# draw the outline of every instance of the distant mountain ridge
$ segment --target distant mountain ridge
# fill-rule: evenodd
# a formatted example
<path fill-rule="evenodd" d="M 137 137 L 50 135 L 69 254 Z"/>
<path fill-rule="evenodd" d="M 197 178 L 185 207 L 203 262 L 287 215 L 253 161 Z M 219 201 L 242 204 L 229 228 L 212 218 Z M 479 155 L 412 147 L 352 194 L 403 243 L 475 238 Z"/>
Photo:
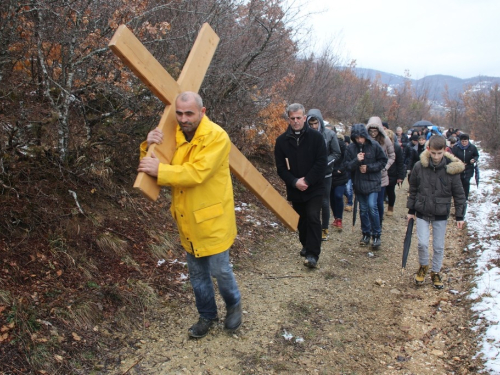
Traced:
<path fill-rule="evenodd" d="M 455 98 L 469 87 L 476 90 L 488 88 L 496 84 L 500 84 L 500 77 L 479 76 L 463 79 L 453 76 L 437 74 L 439 75 L 431 75 L 418 79 L 409 78 L 412 83 L 412 86 L 418 90 L 427 88 L 429 91 L 429 99 L 441 104 L 444 102 L 443 94 L 447 85 L 451 97 Z M 396 88 L 402 86 L 407 78 L 403 76 L 366 68 L 354 68 L 355 74 L 360 78 L 365 78 L 373 80 L 379 75 L 381 83 L 386 84 L 392 88 Z"/>

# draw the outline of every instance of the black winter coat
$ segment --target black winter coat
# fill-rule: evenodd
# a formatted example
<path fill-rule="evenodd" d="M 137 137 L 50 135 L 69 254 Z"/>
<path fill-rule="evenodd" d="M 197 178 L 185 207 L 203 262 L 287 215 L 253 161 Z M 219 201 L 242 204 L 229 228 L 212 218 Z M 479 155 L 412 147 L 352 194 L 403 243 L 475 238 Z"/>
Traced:
<path fill-rule="evenodd" d="M 362 194 L 367 195 L 374 192 L 379 192 L 381 189 L 381 172 L 386 166 L 388 159 L 379 143 L 370 137 L 364 124 L 355 124 L 351 130 L 351 136 L 352 142 L 346 149 L 344 164 L 344 168 L 351 171 L 351 177 L 353 184 L 354 191 L 358 194 Z M 363 162 L 359 162 L 356 155 L 362 151 L 365 155 Z M 365 138 L 364 144 L 358 144 L 355 138 L 360 136 Z M 367 173 L 361 173 L 359 168 L 362 164 L 367 166 Z"/>
<path fill-rule="evenodd" d="M 405 169 L 411 171 L 418 160 L 418 145 L 419 144 L 415 145 L 410 141 L 406 147 L 404 151 L 404 159 Z"/>
<path fill-rule="evenodd" d="M 474 173 L 474 164 L 471 164 L 471 160 L 473 159 L 477 161 L 479 157 L 479 154 L 476 146 L 470 143 L 468 148 L 464 150 L 460 147 L 458 143 L 452 148 L 452 153 L 465 164 L 465 169 L 461 176 L 465 180 L 469 180 L 473 177 Z"/>
<path fill-rule="evenodd" d="M 335 161 L 332 174 L 332 188 L 338 186 L 345 185 L 348 181 L 351 173 L 346 172 L 345 168 L 343 164 L 345 158 L 346 146 L 343 136 L 338 136 L 338 141 L 340 148 L 341 152 L 341 156 Z"/>
<path fill-rule="evenodd" d="M 389 185 L 396 185 L 398 179 L 403 180 L 406 176 L 406 168 L 405 168 L 403 152 L 401 148 L 396 146 L 395 149 L 395 153 L 396 157 L 395 161 L 391 166 L 388 171 Z"/>
<path fill-rule="evenodd" d="M 431 161 L 430 152 L 427 150 L 420 155 L 420 161 L 416 163 L 409 179 L 409 195 L 407 201 L 408 212 L 428 221 L 433 220 L 446 220 L 449 216 L 452 196 L 454 200 L 456 220 L 461 222 L 464 216 L 465 196 L 462 184 L 460 178 L 460 174 L 464 169 L 463 163 L 450 153 L 446 153 L 438 166 L 434 167 Z"/>
<path fill-rule="evenodd" d="M 321 133 L 312 129 L 308 125 L 304 125 L 304 131 L 297 139 L 289 126 L 286 132 L 282 134 L 277 138 L 275 148 L 275 160 L 278 174 L 285 183 L 287 191 L 287 200 L 294 202 L 304 202 L 318 195 L 323 195 L 324 191 L 324 184 L 325 172 L 327 165 L 327 154 L 324 137 Z M 297 179 L 304 177 L 309 187 L 304 191 L 300 191 L 296 186 Z"/>

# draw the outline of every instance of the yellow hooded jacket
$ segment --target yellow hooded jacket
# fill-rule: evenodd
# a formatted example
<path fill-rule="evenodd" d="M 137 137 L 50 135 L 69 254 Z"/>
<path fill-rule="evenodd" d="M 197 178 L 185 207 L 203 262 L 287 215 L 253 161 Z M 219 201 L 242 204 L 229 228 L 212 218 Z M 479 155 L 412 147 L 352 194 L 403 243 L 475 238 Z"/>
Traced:
<path fill-rule="evenodd" d="M 171 213 L 177 224 L 182 245 L 186 251 L 197 257 L 204 257 L 220 253 L 230 248 L 237 234 L 234 206 L 233 190 L 229 166 L 229 155 L 231 144 L 227 133 L 218 125 L 210 121 L 207 116 L 203 116 L 191 142 L 187 142 L 183 133 L 178 125 L 176 133 L 176 149 L 171 164 L 160 163 L 157 180 L 158 186 L 172 186 L 172 196 Z M 145 156 L 148 142 L 142 142 L 141 147 L 141 158 Z"/>

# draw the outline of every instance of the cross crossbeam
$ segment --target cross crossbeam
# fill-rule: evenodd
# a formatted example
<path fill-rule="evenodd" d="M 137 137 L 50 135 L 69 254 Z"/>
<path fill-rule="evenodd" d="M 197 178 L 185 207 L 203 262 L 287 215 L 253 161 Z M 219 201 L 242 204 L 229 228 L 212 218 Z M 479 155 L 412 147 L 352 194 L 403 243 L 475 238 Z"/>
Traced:
<path fill-rule="evenodd" d="M 202 83 L 218 44 L 220 38 L 206 22 L 202 27 L 177 81 L 173 78 L 125 25 L 119 26 L 108 46 L 166 106 L 159 123 L 158 127 L 164 134 L 164 140 L 161 145 L 154 144 L 149 147 L 147 156 L 150 156 L 153 151 L 162 163 L 170 163 L 175 151 L 175 133 L 178 126 L 173 105 L 178 94 L 185 91 L 191 91 L 198 92 Z M 231 143 L 230 160 L 230 169 L 237 178 L 258 197 L 260 201 L 276 215 L 285 226 L 293 231 L 297 230 L 299 216 L 288 203 L 235 146 Z M 160 190 L 156 179 L 140 171 L 133 186 L 151 200 L 157 200 Z"/>

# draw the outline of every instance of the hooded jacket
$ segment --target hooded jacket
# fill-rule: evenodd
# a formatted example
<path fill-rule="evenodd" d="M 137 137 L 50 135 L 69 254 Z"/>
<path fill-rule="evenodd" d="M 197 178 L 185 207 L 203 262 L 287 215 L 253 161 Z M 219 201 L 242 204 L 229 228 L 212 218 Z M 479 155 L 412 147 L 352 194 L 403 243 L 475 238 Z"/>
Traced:
<path fill-rule="evenodd" d="M 432 135 L 442 135 L 442 134 L 437 126 L 433 125 L 435 126 L 432 126 L 431 130 L 427 133 L 426 140 L 429 140 Z"/>
<path fill-rule="evenodd" d="M 303 131 L 298 138 L 293 133 L 292 128 L 289 126 L 287 130 L 276 139 L 275 150 L 275 159 L 277 172 L 280 177 L 286 184 L 287 196 L 288 200 L 294 202 L 305 202 L 316 196 L 324 194 L 324 184 L 325 172 L 327 164 L 327 153 L 324 139 L 320 132 L 312 129 L 305 123 Z M 296 186 L 297 180 L 304 177 L 309 187 L 304 191 L 300 191 Z"/>
<path fill-rule="evenodd" d="M 377 128 L 380 134 L 382 134 L 384 138 L 383 143 L 381 146 L 388 159 L 386 164 L 382 170 L 382 175 L 381 186 L 383 187 L 388 186 L 389 182 L 388 171 L 395 161 L 396 155 L 395 157 L 394 145 L 392 141 L 386 134 L 381 119 L 375 116 L 370 118 L 366 126 L 367 130 L 371 128 Z"/>
<path fill-rule="evenodd" d="M 443 158 L 437 166 L 433 165 L 429 151 L 425 150 L 420 156 L 420 161 L 416 163 L 410 176 L 409 183 L 410 184 L 407 202 L 408 213 L 428 221 L 435 220 L 446 220 L 449 216 L 452 196 L 454 200 L 456 220 L 462 222 L 464 215 L 465 196 L 460 177 L 460 173 L 464 170 L 464 165 L 460 160 L 450 153 L 445 153 Z"/>
<path fill-rule="evenodd" d="M 312 117 L 318 119 L 319 125 L 318 131 L 323 135 L 325 142 L 327 153 L 327 167 L 325 173 L 325 178 L 331 177 L 334 166 L 335 161 L 340 158 L 341 152 L 339 144 L 336 133 L 332 130 L 325 128 L 324 121 L 322 115 L 319 109 L 312 109 L 308 111 L 306 122 L 307 126 L 309 126 L 309 121 Z"/>
<path fill-rule="evenodd" d="M 345 157 L 346 148 L 347 146 L 344 140 L 344 136 L 338 133 L 337 137 L 341 152 L 341 156 L 335 162 L 333 166 L 332 177 L 332 188 L 338 186 L 345 185 L 348 181 L 350 177 L 350 173 L 345 170 L 345 166 L 343 164 Z"/>
<path fill-rule="evenodd" d="M 176 131 L 176 149 L 170 164 L 160 164 L 158 171 L 157 183 L 161 186 L 171 186 L 172 201 L 171 206 L 171 213 L 177 224 L 181 243 L 185 250 L 196 257 L 203 257 L 220 253 L 229 249 L 233 243 L 237 233 L 234 206 L 232 182 L 229 167 L 229 155 L 231 143 L 227 134 L 220 126 L 210 121 L 207 116 L 203 117 L 191 141 L 187 141 L 179 125 Z M 141 145 L 141 157 L 145 157 L 147 144 L 145 141 Z"/>
<path fill-rule="evenodd" d="M 378 142 L 369 136 L 366 128 L 364 124 L 355 124 L 351 130 L 351 138 L 352 142 L 346 149 L 345 159 L 343 164 L 345 169 L 351 171 L 351 178 L 353 182 L 354 191 L 358 194 L 362 194 L 367 195 L 381 190 L 381 172 L 387 164 L 387 157 Z M 361 173 L 359 169 L 360 165 L 367 165 L 367 173 Z M 364 159 L 361 163 L 356 156 L 362 151 L 365 155 Z M 356 137 L 365 137 L 365 144 L 361 144 L 356 141 Z"/>

